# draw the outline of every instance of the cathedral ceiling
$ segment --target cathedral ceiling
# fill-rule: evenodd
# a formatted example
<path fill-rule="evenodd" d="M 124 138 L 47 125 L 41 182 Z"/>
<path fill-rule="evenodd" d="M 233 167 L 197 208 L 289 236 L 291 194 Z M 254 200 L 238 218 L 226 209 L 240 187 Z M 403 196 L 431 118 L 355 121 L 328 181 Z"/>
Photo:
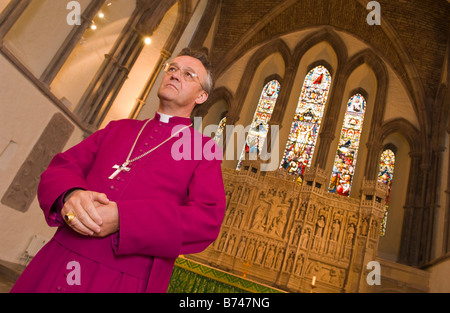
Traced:
<path fill-rule="evenodd" d="M 253 48 L 286 34 L 317 26 L 328 25 L 337 30 L 345 31 L 369 45 L 392 66 L 410 91 L 421 102 L 425 97 L 435 98 L 440 83 L 448 39 L 450 21 L 449 17 L 450 5 L 446 0 L 415 0 L 411 1 L 401 0 L 380 0 L 381 12 L 381 26 L 369 26 L 365 20 L 370 10 L 365 9 L 367 1 L 357 0 L 257 0 L 223 0 L 220 12 L 220 17 L 214 44 L 211 50 L 211 56 L 220 74 L 243 54 Z"/>

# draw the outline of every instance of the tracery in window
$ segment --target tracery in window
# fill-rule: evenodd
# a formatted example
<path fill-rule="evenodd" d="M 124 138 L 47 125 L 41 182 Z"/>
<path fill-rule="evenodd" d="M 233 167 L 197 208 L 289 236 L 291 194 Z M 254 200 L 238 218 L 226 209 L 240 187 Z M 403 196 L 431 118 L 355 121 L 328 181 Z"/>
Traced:
<path fill-rule="evenodd" d="M 297 182 L 303 183 L 303 175 L 306 168 L 310 166 L 322 120 L 331 82 L 331 76 L 328 70 L 324 66 L 320 65 L 313 69 L 306 75 L 290 132 L 280 166 L 280 167 L 290 174 L 297 175 Z"/>
<path fill-rule="evenodd" d="M 366 106 L 366 101 L 362 95 L 358 93 L 350 98 L 347 105 L 347 110 L 344 118 L 344 122 L 341 131 L 338 148 L 335 157 L 332 175 L 329 187 L 329 192 L 339 194 L 345 196 L 349 196 L 355 169 L 361 134 Z"/>
<path fill-rule="evenodd" d="M 247 136 L 245 145 L 240 157 L 237 168 L 239 170 L 246 155 L 253 153 L 259 155 L 265 142 L 267 136 L 269 124 L 280 90 L 280 85 L 277 80 L 273 80 L 268 82 L 263 89 L 262 93 Z"/>

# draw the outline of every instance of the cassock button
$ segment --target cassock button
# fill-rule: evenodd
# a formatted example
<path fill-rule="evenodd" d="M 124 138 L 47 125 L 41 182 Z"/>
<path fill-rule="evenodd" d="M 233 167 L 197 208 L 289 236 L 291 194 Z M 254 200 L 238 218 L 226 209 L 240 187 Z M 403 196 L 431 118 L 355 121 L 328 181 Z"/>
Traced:
<path fill-rule="evenodd" d="M 114 190 L 115 188 L 112 184 L 110 187 L 111 190 Z"/>
<path fill-rule="evenodd" d="M 149 143 L 144 143 L 145 146 L 149 146 Z M 151 138 L 152 140 L 152 137 Z"/>
<path fill-rule="evenodd" d="M 152 136 L 148 137 L 152 140 L 155 138 Z"/>
<path fill-rule="evenodd" d="M 156 133 L 158 133 L 158 130 L 156 129 L 153 131 Z"/>

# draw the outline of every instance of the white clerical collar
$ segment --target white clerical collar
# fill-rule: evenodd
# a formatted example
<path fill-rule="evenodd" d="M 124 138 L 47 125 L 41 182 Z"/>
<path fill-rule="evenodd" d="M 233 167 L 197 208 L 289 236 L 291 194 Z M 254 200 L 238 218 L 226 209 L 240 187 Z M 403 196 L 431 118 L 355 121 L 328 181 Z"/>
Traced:
<path fill-rule="evenodd" d="M 158 113 L 160 116 L 160 122 L 167 123 L 169 122 L 170 118 L 174 117 L 173 116 L 165 114 L 158 112 Z"/>

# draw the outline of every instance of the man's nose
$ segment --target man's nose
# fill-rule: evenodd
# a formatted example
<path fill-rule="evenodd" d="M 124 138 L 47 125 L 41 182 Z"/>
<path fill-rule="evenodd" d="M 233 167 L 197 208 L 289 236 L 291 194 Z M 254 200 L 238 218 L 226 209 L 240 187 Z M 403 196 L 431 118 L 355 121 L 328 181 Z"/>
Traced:
<path fill-rule="evenodd" d="M 170 78 L 173 79 L 180 80 L 181 72 L 181 70 L 179 69 L 170 73 Z"/>

